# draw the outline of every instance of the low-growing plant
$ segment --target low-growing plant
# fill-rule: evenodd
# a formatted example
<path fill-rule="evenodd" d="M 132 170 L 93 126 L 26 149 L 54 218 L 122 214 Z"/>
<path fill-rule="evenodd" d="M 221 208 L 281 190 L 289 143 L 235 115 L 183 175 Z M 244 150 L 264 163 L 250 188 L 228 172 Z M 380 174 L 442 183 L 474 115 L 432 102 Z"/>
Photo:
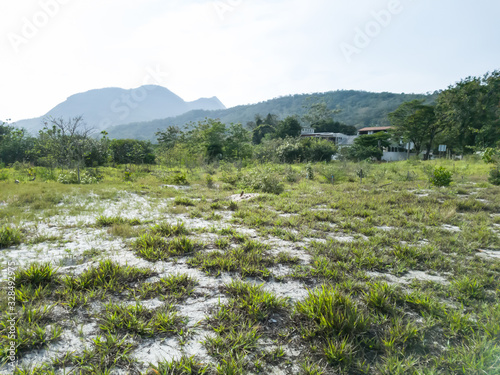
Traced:
<path fill-rule="evenodd" d="M 194 356 L 190 357 L 183 356 L 177 360 L 173 360 L 169 362 L 161 362 L 156 366 L 151 367 L 154 371 L 150 372 L 151 375 L 155 374 L 188 375 L 202 375 L 208 373 L 209 369 L 209 366 L 203 364 L 196 360 Z"/>
<path fill-rule="evenodd" d="M 100 317 L 101 322 L 100 327 L 103 331 L 107 331 L 111 334 L 124 333 L 136 334 L 140 336 L 150 337 L 156 334 L 166 334 L 175 332 L 181 321 L 174 309 L 173 305 L 168 306 L 155 310 L 148 309 L 139 303 L 132 305 L 116 305 L 112 303 L 106 305 L 106 310 Z"/>
<path fill-rule="evenodd" d="M 316 292 L 310 292 L 307 298 L 303 301 L 297 303 L 296 307 L 297 313 L 306 318 L 314 325 L 310 328 L 305 328 L 305 336 L 314 336 L 318 334 L 325 335 L 353 335 L 364 332 L 370 323 L 370 319 L 367 313 L 348 295 L 342 293 L 335 288 L 322 286 L 322 289 Z"/>
<path fill-rule="evenodd" d="M 194 202 L 188 198 L 180 197 L 176 197 L 174 201 L 174 204 L 178 205 L 187 206 L 194 206 L 196 205 L 195 202 Z"/>
<path fill-rule="evenodd" d="M 188 181 L 186 173 L 177 173 L 170 177 L 169 180 L 172 183 L 176 185 L 189 185 L 189 181 Z"/>
<path fill-rule="evenodd" d="M 17 287 L 26 286 L 30 286 L 36 288 L 40 286 L 45 286 L 49 284 L 55 280 L 55 273 L 57 272 L 57 268 L 55 268 L 49 263 L 34 263 L 23 269 L 18 270 L 15 274 L 15 281 Z"/>
<path fill-rule="evenodd" d="M 21 231 L 14 227 L 12 227 L 8 225 L 3 225 L 0 229 L 0 249 L 9 247 L 13 245 L 17 245 L 21 243 L 22 236 Z"/>
<path fill-rule="evenodd" d="M 156 225 L 150 228 L 151 233 L 154 235 L 159 235 L 165 237 L 170 237 L 182 235 L 187 235 L 191 232 L 187 229 L 182 221 L 180 221 L 175 224 L 172 224 L 168 222 L 164 222 Z"/>
<path fill-rule="evenodd" d="M 101 215 L 96 220 L 96 226 L 101 227 L 109 227 L 116 224 L 128 224 L 132 226 L 136 226 L 141 224 L 141 221 L 138 219 L 128 219 L 116 216 L 112 217 L 109 217 Z"/>
<path fill-rule="evenodd" d="M 490 170 L 488 180 L 491 184 L 498 186 L 500 185 L 500 168 L 498 165 L 497 167 Z"/>
<path fill-rule="evenodd" d="M 80 171 L 80 181 L 78 178 L 78 174 L 76 170 L 71 170 L 67 171 L 61 171 L 57 179 L 58 182 L 64 184 L 97 184 L 99 181 L 99 179 L 86 171 Z"/>
<path fill-rule="evenodd" d="M 445 187 L 450 185 L 452 181 L 452 177 L 453 173 L 445 168 L 441 166 L 434 169 L 429 179 L 429 181 L 432 185 L 440 187 Z"/>
<path fill-rule="evenodd" d="M 207 174 L 205 179 L 207 187 L 211 189 L 212 188 L 214 187 L 214 181 L 213 177 L 209 174 Z"/>

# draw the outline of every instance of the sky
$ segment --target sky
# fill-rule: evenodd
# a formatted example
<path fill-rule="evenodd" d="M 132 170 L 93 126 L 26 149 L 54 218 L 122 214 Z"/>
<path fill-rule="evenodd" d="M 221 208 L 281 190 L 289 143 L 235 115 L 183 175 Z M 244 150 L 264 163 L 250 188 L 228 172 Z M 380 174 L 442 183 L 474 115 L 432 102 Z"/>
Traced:
<path fill-rule="evenodd" d="M 216 96 L 228 107 L 259 102 L 285 95 L 351 89 L 377 92 L 422 93 L 443 89 L 468 76 L 478 76 L 500 68 L 500 2 L 487 0 L 195 0 L 0 0 L 0 119 L 13 121 L 41 116 L 73 94 L 103 87 L 135 88 L 145 84 L 156 84 L 166 87 L 187 101 Z"/>

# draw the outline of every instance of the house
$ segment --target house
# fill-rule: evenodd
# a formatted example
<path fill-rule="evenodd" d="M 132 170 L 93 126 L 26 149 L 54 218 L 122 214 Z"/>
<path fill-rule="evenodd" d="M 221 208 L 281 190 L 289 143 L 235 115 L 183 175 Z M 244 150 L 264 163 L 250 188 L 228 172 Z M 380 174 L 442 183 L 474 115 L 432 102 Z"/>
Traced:
<path fill-rule="evenodd" d="M 340 147 L 351 146 L 356 138 L 361 135 L 368 135 L 375 134 L 379 132 L 387 132 L 393 127 L 367 127 L 358 130 L 358 135 L 351 136 L 340 133 L 315 133 L 314 128 L 303 128 L 301 132 L 301 137 L 307 137 L 325 139 L 330 140 Z M 402 141 L 398 142 L 394 142 L 388 147 L 383 148 L 383 152 L 382 161 L 399 161 L 406 160 L 412 156 L 416 156 L 413 143 L 405 144 Z M 408 152 L 408 146 L 410 150 Z M 335 161 L 335 158 L 331 159 Z"/>
<path fill-rule="evenodd" d="M 384 132 L 388 132 L 393 127 L 367 127 L 358 130 L 358 135 L 369 135 L 384 131 Z"/>
<path fill-rule="evenodd" d="M 352 145 L 353 141 L 358 136 L 352 136 L 346 135 L 342 133 L 335 133 L 327 132 L 315 133 L 315 130 L 311 128 L 303 128 L 301 132 L 301 137 L 308 138 L 313 138 L 326 139 L 331 141 L 340 146 L 347 145 Z"/>

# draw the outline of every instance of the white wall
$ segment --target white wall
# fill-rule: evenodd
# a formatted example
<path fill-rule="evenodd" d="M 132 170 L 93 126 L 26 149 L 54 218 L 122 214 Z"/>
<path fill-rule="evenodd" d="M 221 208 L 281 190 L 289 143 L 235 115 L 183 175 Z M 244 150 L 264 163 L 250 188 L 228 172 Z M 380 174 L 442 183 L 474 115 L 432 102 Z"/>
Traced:
<path fill-rule="evenodd" d="M 382 160 L 387 161 L 400 161 L 407 160 L 408 156 L 407 152 L 388 152 L 384 151 L 383 153 Z M 416 155 L 415 153 L 410 153 L 410 157 L 412 157 Z"/>

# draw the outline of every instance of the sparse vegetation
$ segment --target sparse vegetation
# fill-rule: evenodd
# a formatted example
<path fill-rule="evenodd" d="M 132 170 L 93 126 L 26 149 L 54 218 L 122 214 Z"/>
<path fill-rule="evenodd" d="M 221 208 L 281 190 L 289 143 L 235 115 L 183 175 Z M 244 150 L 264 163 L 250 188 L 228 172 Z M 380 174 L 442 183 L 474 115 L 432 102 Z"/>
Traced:
<path fill-rule="evenodd" d="M 100 168 L 104 178 L 99 185 L 65 185 L 52 181 L 14 184 L 6 180 L 0 191 L 0 224 L 11 239 L 15 230 L 19 239 L 4 246 L 5 261 L 20 262 L 15 271 L 15 304 L 19 366 L 15 374 L 53 374 L 71 370 L 84 374 L 121 372 L 156 374 L 296 373 L 301 374 L 496 373 L 499 365 L 498 335 L 500 331 L 498 237 L 500 206 L 499 187 L 486 181 L 491 165 L 468 159 L 461 161 L 403 162 L 388 164 L 342 162 L 286 166 L 276 164 L 260 166 L 212 164 L 196 170 L 185 170 L 192 187 L 182 191 L 163 186 L 162 170 L 130 166 L 133 181 L 123 182 L 123 169 Z M 59 339 L 64 346 L 67 338 L 65 331 L 81 339 L 82 350 L 58 355 L 35 365 L 27 360 Z M 167 344 L 177 356 L 142 364 L 140 358 L 151 341 Z M 440 167 L 453 172 L 453 183 L 445 189 L 433 188 L 426 173 Z M 273 176 L 284 188 L 277 194 L 252 184 L 263 171 Z M 7 288 L 0 291 L 0 335 L 9 334 Z M 238 176 L 230 190 L 206 186 L 207 170 L 217 183 Z M 2 346 L 2 362 L 7 362 L 8 346 Z M 364 175 L 362 183 L 357 173 L 362 167 Z M 235 194 L 242 196 L 235 202 L 228 197 Z M 313 170 L 313 179 L 307 179 L 308 169 Z"/>

